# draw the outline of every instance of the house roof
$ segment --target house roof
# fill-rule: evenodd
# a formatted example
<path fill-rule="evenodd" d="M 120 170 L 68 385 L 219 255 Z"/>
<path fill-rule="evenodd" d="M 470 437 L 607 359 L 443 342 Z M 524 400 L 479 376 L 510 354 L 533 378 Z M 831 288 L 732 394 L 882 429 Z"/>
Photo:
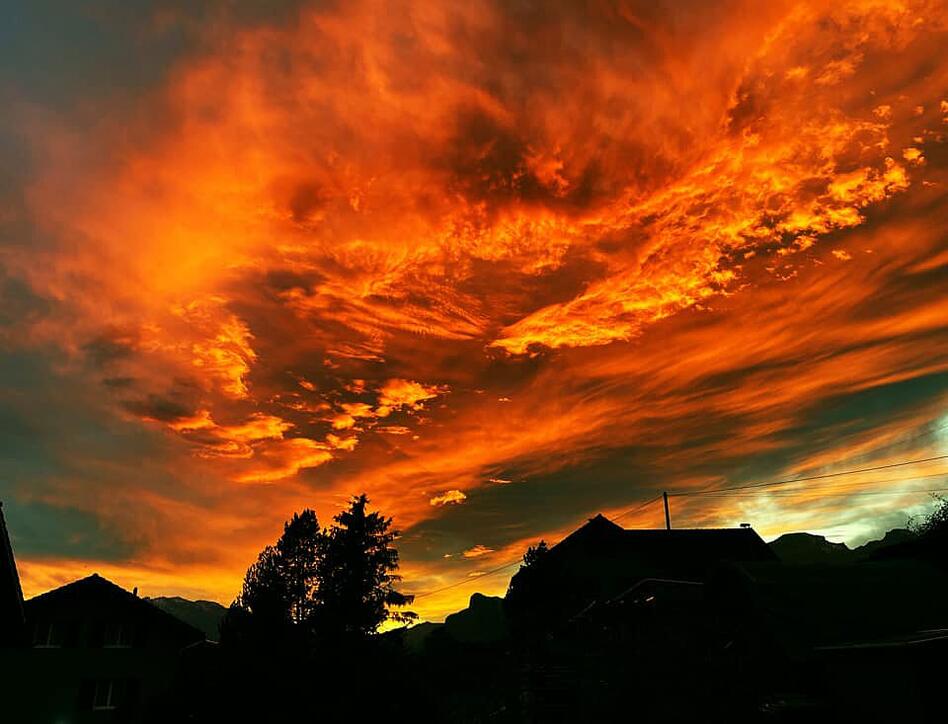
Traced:
<path fill-rule="evenodd" d="M 24 621 L 23 596 L 15 560 L 2 509 L 2 502 L 0 502 L 0 644 L 7 638 L 16 636 L 17 631 Z"/>
<path fill-rule="evenodd" d="M 24 605 L 27 616 L 42 615 L 42 612 L 63 606 L 68 607 L 78 600 L 90 600 L 113 603 L 128 607 L 144 618 L 155 624 L 174 631 L 183 638 L 195 641 L 203 640 L 205 636 L 203 632 L 187 623 L 97 574 L 97 572 L 89 576 L 75 581 L 27 600 Z"/>
<path fill-rule="evenodd" d="M 634 561 L 656 567 L 698 573 L 721 561 L 774 561 L 777 557 L 755 531 L 749 527 L 726 529 L 625 529 L 599 514 L 551 548 L 548 555 L 550 561 L 569 558 L 605 557 L 610 560 L 621 559 Z"/>
<path fill-rule="evenodd" d="M 717 564 L 729 561 L 776 561 L 776 556 L 753 529 L 625 529 L 599 514 L 553 547 L 534 564 L 517 572 L 513 577 L 507 599 L 517 605 L 526 601 L 545 601 L 574 613 L 593 600 L 606 601 L 620 594 L 636 582 L 645 579 L 668 579 L 702 581 Z"/>

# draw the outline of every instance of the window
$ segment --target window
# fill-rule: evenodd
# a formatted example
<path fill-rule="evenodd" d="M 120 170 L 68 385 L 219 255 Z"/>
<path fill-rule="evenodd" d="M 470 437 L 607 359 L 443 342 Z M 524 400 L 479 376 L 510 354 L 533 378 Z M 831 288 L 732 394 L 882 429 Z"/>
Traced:
<path fill-rule="evenodd" d="M 33 646 L 40 648 L 57 648 L 62 646 L 61 628 L 55 622 L 37 622 L 34 628 Z"/>
<path fill-rule="evenodd" d="M 105 648 L 127 648 L 132 646 L 132 625 L 125 623 L 111 623 L 106 626 L 103 644 Z"/>
<path fill-rule="evenodd" d="M 95 683 L 94 695 L 92 705 L 92 710 L 113 710 L 117 708 L 122 704 L 125 692 L 125 681 L 117 679 L 99 679 Z"/>

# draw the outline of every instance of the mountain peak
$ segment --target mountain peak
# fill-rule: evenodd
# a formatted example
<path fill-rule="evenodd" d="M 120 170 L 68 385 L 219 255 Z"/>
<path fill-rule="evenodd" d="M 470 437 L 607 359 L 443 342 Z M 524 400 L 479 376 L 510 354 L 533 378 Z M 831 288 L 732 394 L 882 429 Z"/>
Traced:
<path fill-rule="evenodd" d="M 853 551 L 843 543 L 835 543 L 828 541 L 823 535 L 801 532 L 782 535 L 770 543 L 771 548 L 781 561 L 788 563 L 827 563 L 840 562 L 847 559 Z"/>
<path fill-rule="evenodd" d="M 207 636 L 208 640 L 215 641 L 219 640 L 219 626 L 227 609 L 217 602 L 202 600 L 193 601 L 176 596 L 169 597 L 157 597 L 144 599 L 151 604 L 169 614 L 199 629 Z"/>
<path fill-rule="evenodd" d="M 913 534 L 908 529 L 898 528 L 887 531 L 881 539 L 870 541 L 851 550 L 845 543 L 832 543 L 821 535 L 803 532 L 788 533 L 780 536 L 769 544 L 771 548 L 784 563 L 834 563 L 865 559 L 878 551 L 914 538 Z"/>

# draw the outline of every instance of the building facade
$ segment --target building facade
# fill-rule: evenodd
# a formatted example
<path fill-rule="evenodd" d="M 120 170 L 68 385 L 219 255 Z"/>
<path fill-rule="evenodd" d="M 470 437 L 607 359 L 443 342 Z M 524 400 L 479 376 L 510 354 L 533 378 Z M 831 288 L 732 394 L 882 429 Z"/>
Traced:
<path fill-rule="evenodd" d="M 78 724 L 86 722 L 132 723 L 181 720 L 175 689 L 185 651 L 205 641 L 204 633 L 96 574 L 78 580 L 23 602 L 6 527 L 0 532 L 3 560 L 0 574 L 1 622 L 5 640 L 0 652 L 0 681 L 3 721 Z"/>

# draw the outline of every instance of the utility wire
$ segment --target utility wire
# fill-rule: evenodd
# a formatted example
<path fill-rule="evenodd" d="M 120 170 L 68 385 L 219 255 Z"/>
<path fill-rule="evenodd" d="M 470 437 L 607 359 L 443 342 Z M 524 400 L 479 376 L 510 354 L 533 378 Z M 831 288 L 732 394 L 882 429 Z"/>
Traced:
<path fill-rule="evenodd" d="M 830 492 L 826 494 L 820 494 L 819 499 L 859 496 L 873 496 L 877 495 L 898 496 L 920 494 L 930 494 L 948 491 L 948 488 L 930 488 L 923 489 L 892 491 L 871 491 L 849 492 Z M 784 492 L 771 494 L 780 497 L 796 497 L 798 493 L 788 493 Z M 746 496 L 738 495 L 737 497 L 750 497 Z M 812 501 L 806 501 L 807 504 Z M 725 497 L 724 495 L 719 497 Z"/>
<path fill-rule="evenodd" d="M 724 497 L 728 495 L 744 495 L 762 488 L 773 487 L 871 472 L 948 459 L 947 454 L 937 456 L 810 476 L 784 480 L 761 482 L 744 485 L 698 491 L 669 492 L 668 497 L 684 497 L 697 496 Z M 495 568 L 467 576 L 452 583 L 435 589 L 414 595 L 415 600 L 431 596 L 501 572 L 521 563 L 523 559 L 519 558 Z M 840 493 L 837 495 L 889 495 L 946 492 L 948 488 L 934 488 L 925 490 L 901 491 L 869 491 L 850 493 Z M 923 479 L 948 475 L 948 471 L 929 475 L 876 481 L 866 481 L 849 485 L 866 485 Z M 659 495 L 625 511 L 612 519 L 615 522 L 626 516 L 639 511 L 661 500 L 663 496 Z M 831 492 L 827 491 L 822 497 L 838 497 Z M 840 487 L 847 487 L 843 482 Z"/>
<path fill-rule="evenodd" d="M 613 522 L 616 522 L 622 518 L 632 513 L 637 512 L 656 502 L 660 501 L 663 497 L 661 495 L 657 495 L 641 504 L 622 513 L 612 519 Z"/>
<path fill-rule="evenodd" d="M 669 492 L 669 497 L 680 497 L 704 495 L 729 491 L 781 486 L 804 482 L 888 469 L 948 459 L 948 454 L 942 455 L 856 469 L 776 481 L 752 483 L 750 484 L 695 491 Z"/>
<path fill-rule="evenodd" d="M 493 569 L 473 574 L 443 587 L 415 595 L 415 600 L 446 591 L 462 585 L 468 582 L 476 580 L 500 572 L 513 566 L 521 563 L 522 559 L 520 558 Z"/>
<path fill-rule="evenodd" d="M 834 482 L 830 488 L 812 488 L 813 492 L 819 492 L 824 495 L 831 495 L 837 490 L 845 490 L 855 488 L 869 487 L 900 482 L 920 481 L 935 478 L 943 478 L 948 477 L 948 469 L 937 473 L 875 480 L 844 482 Z M 808 489 L 801 491 L 779 491 L 771 492 L 763 491 L 758 488 L 734 489 L 714 491 L 701 491 L 702 497 L 750 496 L 764 492 L 772 496 L 798 496 L 804 494 Z M 896 494 L 901 491 L 894 491 L 890 494 Z"/>
<path fill-rule="evenodd" d="M 871 491 L 847 493 L 833 493 L 819 496 L 822 498 L 847 497 L 858 496 L 877 496 L 881 495 L 896 496 L 922 494 L 931 494 L 943 492 L 948 492 L 948 488 L 933 488 L 929 489 L 908 490 L 896 491 Z M 775 493 L 782 497 L 793 497 L 796 493 Z"/>
<path fill-rule="evenodd" d="M 415 600 L 453 589 L 471 581 L 477 580 L 484 577 L 496 574 L 522 562 L 522 557 L 490 570 L 471 575 L 447 585 L 433 590 L 417 594 L 415 594 Z M 662 500 L 660 495 L 624 512 L 612 519 L 614 523 L 623 517 L 642 509 L 660 500 Z"/>

